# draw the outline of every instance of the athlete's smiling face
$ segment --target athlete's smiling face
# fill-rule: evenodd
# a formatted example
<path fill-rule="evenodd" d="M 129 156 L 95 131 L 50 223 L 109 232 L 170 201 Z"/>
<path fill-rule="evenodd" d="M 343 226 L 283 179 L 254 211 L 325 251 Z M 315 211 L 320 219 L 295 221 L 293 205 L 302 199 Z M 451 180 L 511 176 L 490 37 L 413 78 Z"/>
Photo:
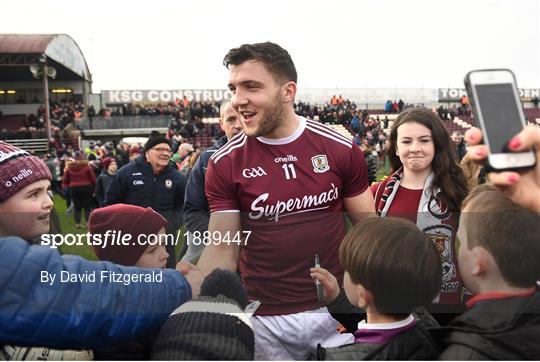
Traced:
<path fill-rule="evenodd" d="M 284 91 L 284 87 L 286 83 L 282 84 L 270 73 L 262 62 L 255 60 L 249 60 L 239 64 L 230 66 L 230 73 L 229 88 L 233 94 L 232 99 L 232 105 L 239 115 L 244 131 L 246 135 L 255 137 L 262 136 L 271 137 L 272 133 L 279 127 L 285 112 Z"/>

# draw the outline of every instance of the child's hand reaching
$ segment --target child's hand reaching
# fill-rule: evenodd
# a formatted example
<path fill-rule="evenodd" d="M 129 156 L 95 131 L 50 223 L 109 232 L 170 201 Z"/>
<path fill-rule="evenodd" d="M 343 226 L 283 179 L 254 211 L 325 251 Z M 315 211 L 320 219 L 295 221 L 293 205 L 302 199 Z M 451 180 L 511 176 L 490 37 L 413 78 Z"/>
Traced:
<path fill-rule="evenodd" d="M 310 275 L 314 280 L 316 279 L 320 281 L 323 287 L 323 298 L 326 304 L 330 303 L 336 299 L 340 292 L 340 288 L 337 279 L 327 270 L 323 268 L 317 267 L 319 268 L 310 268 Z"/>

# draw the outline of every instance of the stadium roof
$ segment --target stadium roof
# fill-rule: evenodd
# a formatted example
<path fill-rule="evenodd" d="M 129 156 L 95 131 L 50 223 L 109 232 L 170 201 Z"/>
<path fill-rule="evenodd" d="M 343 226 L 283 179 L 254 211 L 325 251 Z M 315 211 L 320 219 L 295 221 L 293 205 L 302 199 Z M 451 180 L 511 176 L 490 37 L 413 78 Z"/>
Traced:
<path fill-rule="evenodd" d="M 0 34 L 0 81 L 29 81 L 33 80 L 32 75 L 28 68 L 30 64 L 38 62 L 39 57 L 43 55 L 47 57 L 47 64 L 56 68 L 57 72 L 56 80 L 78 80 L 83 79 L 90 82 L 91 76 L 85 59 L 80 49 L 74 40 L 70 36 L 63 34 Z"/>

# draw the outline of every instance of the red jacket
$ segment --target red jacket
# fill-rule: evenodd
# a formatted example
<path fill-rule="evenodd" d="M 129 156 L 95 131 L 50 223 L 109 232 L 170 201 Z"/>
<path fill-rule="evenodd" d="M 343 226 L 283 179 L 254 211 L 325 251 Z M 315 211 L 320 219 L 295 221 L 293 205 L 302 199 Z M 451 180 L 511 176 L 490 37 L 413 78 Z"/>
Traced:
<path fill-rule="evenodd" d="M 90 186 L 94 187 L 96 183 L 95 173 L 89 165 L 87 161 L 77 161 L 71 164 L 65 173 L 62 180 L 63 187 Z"/>

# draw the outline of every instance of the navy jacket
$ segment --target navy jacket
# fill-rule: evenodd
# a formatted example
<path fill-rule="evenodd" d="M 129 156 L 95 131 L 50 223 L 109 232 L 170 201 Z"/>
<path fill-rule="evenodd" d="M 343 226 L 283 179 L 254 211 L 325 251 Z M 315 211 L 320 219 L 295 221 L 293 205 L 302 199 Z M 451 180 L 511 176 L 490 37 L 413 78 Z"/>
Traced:
<path fill-rule="evenodd" d="M 16 237 L 0 238 L 0 346 L 7 344 L 37 346 L 64 349 L 88 349 L 127 341 L 137 337 L 157 333 L 172 311 L 191 297 L 191 288 L 186 279 L 177 270 L 165 269 L 146 269 L 120 266 L 107 262 L 92 262 L 78 256 L 68 255 L 61 256 L 57 251 L 47 246 L 32 245 Z M 153 271 L 162 272 L 162 282 L 136 282 L 126 285 L 121 282 L 114 282 L 107 278 L 100 280 L 101 272 L 113 272 L 125 275 L 147 274 Z M 96 282 L 59 282 L 62 272 L 67 272 L 77 275 L 86 275 L 96 272 Z M 44 273 L 57 276 L 52 284 L 41 278 Z"/>
<path fill-rule="evenodd" d="M 184 222 L 188 231 L 193 232 L 198 231 L 203 232 L 208 230 L 209 216 L 210 218 L 208 201 L 205 194 L 205 174 L 210 157 L 218 150 L 227 143 L 227 138 L 223 135 L 216 144 L 204 150 L 196 162 L 190 174 L 185 192 L 184 215 Z"/>
<path fill-rule="evenodd" d="M 104 206 L 105 199 L 105 195 L 108 188 L 113 179 L 113 175 L 109 174 L 107 170 L 103 170 L 103 172 L 97 177 L 96 182 L 95 195 L 100 207 Z"/>
<path fill-rule="evenodd" d="M 186 184 L 185 178 L 172 162 L 158 175 L 154 175 L 151 165 L 145 159 L 143 154 L 133 161 L 119 169 L 115 175 L 106 193 L 104 206 L 120 203 L 129 204 L 144 207 L 151 207 L 169 221 L 169 225 L 166 230 L 174 230 L 182 224 L 182 214 Z"/>

